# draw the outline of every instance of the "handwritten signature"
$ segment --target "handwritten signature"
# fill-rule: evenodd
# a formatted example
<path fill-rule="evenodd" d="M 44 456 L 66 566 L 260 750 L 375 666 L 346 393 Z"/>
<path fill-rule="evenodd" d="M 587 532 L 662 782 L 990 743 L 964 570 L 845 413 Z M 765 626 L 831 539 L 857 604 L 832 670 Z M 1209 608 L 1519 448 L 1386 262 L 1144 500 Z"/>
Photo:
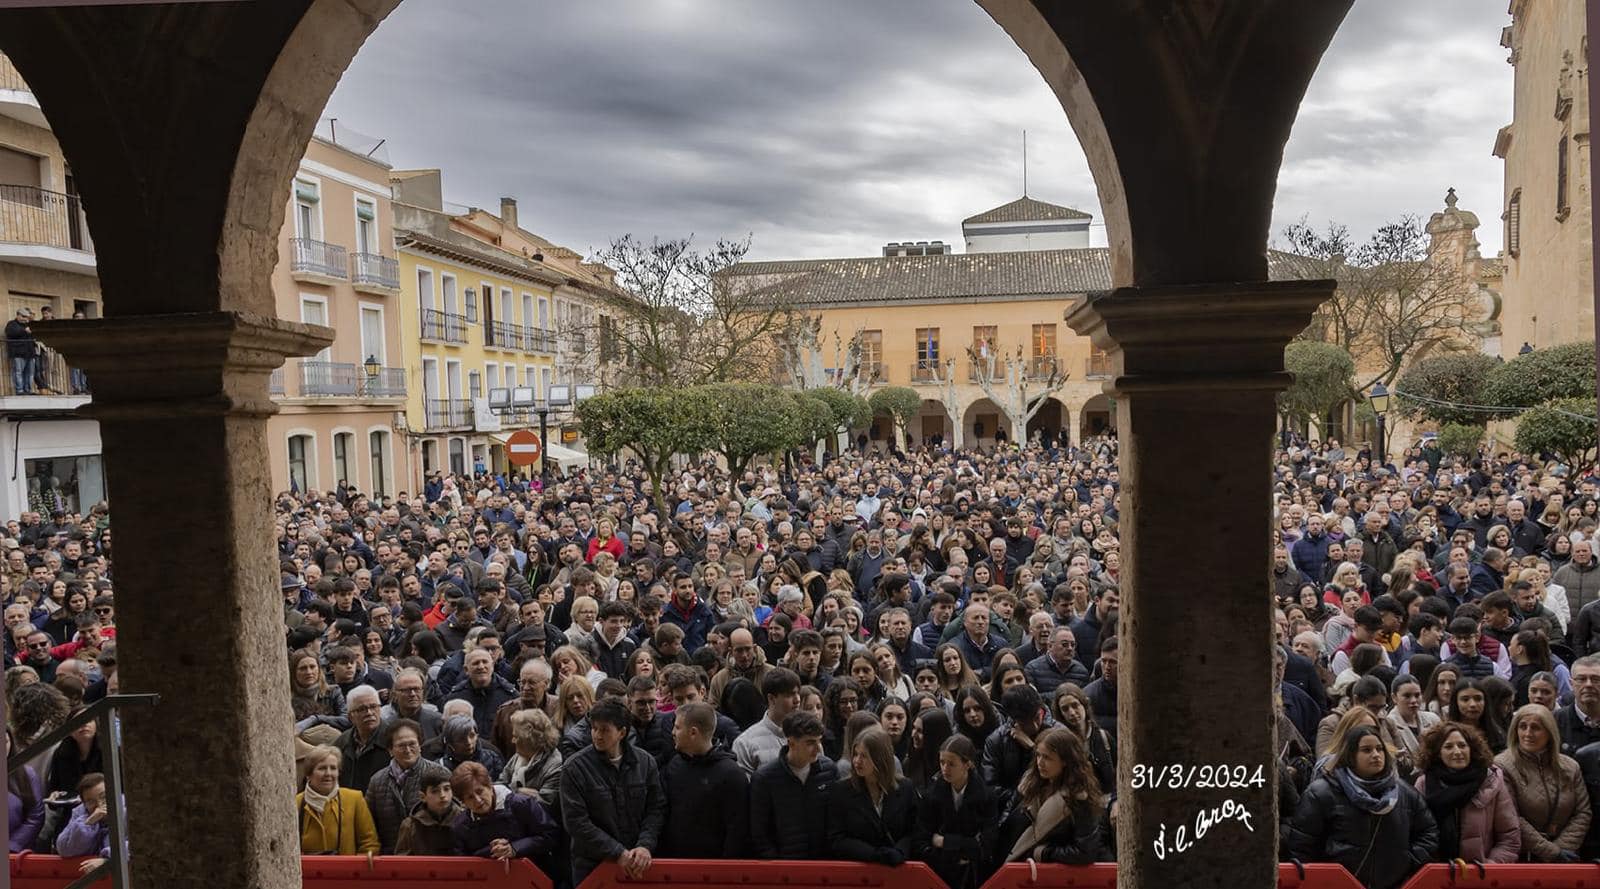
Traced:
<path fill-rule="evenodd" d="M 1160 822 L 1157 838 L 1152 842 L 1152 847 L 1159 860 L 1164 860 L 1169 851 L 1179 854 L 1187 851 L 1213 828 L 1225 822 L 1236 821 L 1244 825 L 1249 831 L 1254 832 L 1251 814 L 1245 806 L 1232 799 L 1227 799 L 1219 806 L 1197 812 L 1193 822 L 1193 837 L 1189 836 L 1190 824 L 1179 824 L 1175 831 L 1170 849 L 1167 840 L 1167 826 L 1165 822 Z"/>

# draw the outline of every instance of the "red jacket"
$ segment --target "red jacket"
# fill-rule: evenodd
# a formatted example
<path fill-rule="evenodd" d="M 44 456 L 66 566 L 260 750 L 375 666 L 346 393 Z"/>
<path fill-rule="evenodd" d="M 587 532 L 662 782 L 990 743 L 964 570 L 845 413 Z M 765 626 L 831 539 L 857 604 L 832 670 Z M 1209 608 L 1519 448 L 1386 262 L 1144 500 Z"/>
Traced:
<path fill-rule="evenodd" d="M 589 541 L 586 554 L 586 561 L 592 564 L 599 552 L 607 552 L 620 561 L 624 552 L 624 548 L 620 538 L 614 535 L 603 543 L 597 535 Z"/>

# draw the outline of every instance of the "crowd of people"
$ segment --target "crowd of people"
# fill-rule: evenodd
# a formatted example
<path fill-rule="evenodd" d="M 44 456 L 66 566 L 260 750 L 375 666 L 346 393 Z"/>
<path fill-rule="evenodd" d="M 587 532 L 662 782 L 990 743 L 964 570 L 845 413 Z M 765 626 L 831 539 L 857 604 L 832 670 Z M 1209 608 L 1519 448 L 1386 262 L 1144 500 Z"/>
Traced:
<path fill-rule="evenodd" d="M 631 462 L 549 479 L 431 473 L 422 492 L 377 498 L 352 490 L 280 494 L 276 501 L 282 606 L 301 790 L 294 801 L 305 854 L 472 855 L 533 860 L 561 886 L 574 886 L 603 861 L 638 875 L 657 857 L 924 861 L 954 889 L 977 885 L 1008 860 L 1079 864 L 1115 859 L 1117 715 L 1120 575 L 1116 440 L 1102 436 L 1075 447 L 861 452 L 725 477 L 713 463 L 690 463 L 664 481 L 662 504 Z M 1276 689 L 1281 852 L 1285 859 L 1342 863 L 1366 886 L 1395 887 L 1426 861 L 1576 861 L 1595 857 L 1591 794 L 1600 793 L 1600 493 L 1593 472 L 1518 457 L 1446 458 L 1426 442 L 1391 462 L 1329 442 L 1287 441 L 1275 459 L 1272 594 L 1277 610 Z M 9 742 L 23 746 L 116 685 L 109 515 L 103 504 L 84 516 L 28 514 L 8 526 L 0 585 L 5 601 Z M 91 726 L 11 782 L 11 848 L 103 856 L 107 842 L 99 747 Z"/>

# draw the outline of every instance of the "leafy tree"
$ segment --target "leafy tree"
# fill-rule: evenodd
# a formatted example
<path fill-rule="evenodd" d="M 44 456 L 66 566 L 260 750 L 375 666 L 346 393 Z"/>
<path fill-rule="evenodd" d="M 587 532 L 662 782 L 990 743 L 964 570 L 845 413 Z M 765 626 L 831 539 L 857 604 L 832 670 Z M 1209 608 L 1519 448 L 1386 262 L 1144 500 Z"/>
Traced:
<path fill-rule="evenodd" d="M 824 387 L 813 389 L 808 389 L 801 393 L 803 397 L 819 401 L 827 405 L 832 417 L 834 433 L 846 433 L 869 423 L 872 415 L 872 409 L 865 398 L 837 388 Z"/>
<path fill-rule="evenodd" d="M 1444 455 L 1471 458 L 1476 457 L 1484 439 L 1485 427 L 1481 424 L 1447 423 L 1439 429 L 1438 442 L 1440 450 Z"/>
<path fill-rule="evenodd" d="M 1401 374 L 1396 383 L 1396 409 L 1404 416 L 1411 418 L 1423 417 L 1439 423 L 1481 427 L 1489 416 L 1485 411 L 1450 407 L 1437 402 L 1485 406 L 1484 389 L 1486 381 L 1500 365 L 1492 356 L 1474 352 L 1459 352 L 1430 356 L 1416 361 Z"/>
<path fill-rule="evenodd" d="M 746 383 L 716 383 L 697 388 L 698 394 L 710 404 L 713 431 L 709 447 L 722 455 L 727 462 L 730 479 L 730 494 L 753 458 L 763 454 L 785 451 L 802 443 L 806 434 L 798 402 L 791 394 L 775 386 Z"/>
<path fill-rule="evenodd" d="M 887 414 L 902 433 L 908 435 L 910 425 L 921 410 L 922 396 L 915 390 L 908 387 L 886 387 L 873 392 L 867 401 L 873 412 Z"/>
<path fill-rule="evenodd" d="M 1526 454 L 1551 453 L 1571 466 L 1583 462 L 1596 445 L 1596 403 L 1593 394 L 1586 397 L 1557 399 L 1530 409 L 1520 415 L 1514 441 L 1516 448 Z"/>
<path fill-rule="evenodd" d="M 651 483 L 652 497 L 661 515 L 669 515 L 660 483 L 670 470 L 672 458 L 678 454 L 698 454 L 712 447 L 716 437 L 715 406 L 704 390 L 653 387 L 613 389 L 580 402 L 576 411 L 583 434 L 592 449 L 601 454 L 616 456 L 629 449 L 637 454 Z"/>
<path fill-rule="evenodd" d="M 801 442 L 810 445 L 826 441 L 838 433 L 838 424 L 832 407 L 826 399 L 813 397 L 807 392 L 795 392 L 784 390 L 784 394 L 793 400 L 802 431 Z M 863 409 L 865 409 L 865 401 L 857 398 Z"/>
<path fill-rule="evenodd" d="M 1595 393 L 1596 364 L 1593 343 L 1576 342 L 1537 350 L 1519 356 L 1498 367 L 1489 377 L 1483 388 L 1482 396 L 1487 404 L 1511 408 L 1528 409 L 1555 399 L 1572 398 L 1593 398 Z M 1516 411 L 1506 411 L 1501 416 L 1516 416 Z"/>
<path fill-rule="evenodd" d="M 1294 377 L 1294 383 L 1277 397 L 1279 409 L 1297 422 L 1303 423 L 1313 418 L 1321 418 L 1352 397 L 1355 367 L 1349 352 L 1333 344 L 1306 340 L 1296 340 L 1285 349 L 1285 367 Z"/>

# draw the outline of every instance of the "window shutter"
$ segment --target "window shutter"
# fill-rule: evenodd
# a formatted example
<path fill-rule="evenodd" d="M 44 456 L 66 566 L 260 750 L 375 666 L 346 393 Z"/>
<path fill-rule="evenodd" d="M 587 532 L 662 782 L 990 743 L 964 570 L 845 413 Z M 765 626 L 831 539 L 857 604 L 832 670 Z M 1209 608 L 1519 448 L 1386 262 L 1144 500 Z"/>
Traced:
<path fill-rule="evenodd" d="M 310 203 L 315 203 L 320 200 L 319 191 L 316 185 L 296 180 L 295 185 L 295 196 L 297 200 Z"/>

